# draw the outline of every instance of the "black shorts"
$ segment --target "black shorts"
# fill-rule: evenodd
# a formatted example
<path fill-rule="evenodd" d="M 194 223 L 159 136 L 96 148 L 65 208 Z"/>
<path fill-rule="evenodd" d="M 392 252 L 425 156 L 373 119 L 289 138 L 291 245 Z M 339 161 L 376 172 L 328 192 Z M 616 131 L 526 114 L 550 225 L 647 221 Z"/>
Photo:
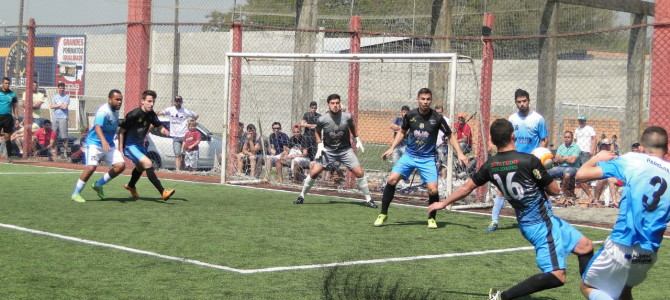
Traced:
<path fill-rule="evenodd" d="M 0 131 L 4 132 L 5 134 L 9 134 L 13 133 L 14 129 L 14 120 L 12 116 L 13 115 L 0 115 Z"/>

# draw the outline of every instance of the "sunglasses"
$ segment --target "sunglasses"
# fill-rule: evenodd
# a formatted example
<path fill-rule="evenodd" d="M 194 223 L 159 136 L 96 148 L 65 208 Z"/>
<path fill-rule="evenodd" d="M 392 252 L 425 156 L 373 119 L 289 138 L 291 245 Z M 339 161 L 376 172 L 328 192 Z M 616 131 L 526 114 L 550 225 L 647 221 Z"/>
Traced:
<path fill-rule="evenodd" d="M 280 127 L 272 127 L 273 130 L 279 130 L 282 128 Z"/>

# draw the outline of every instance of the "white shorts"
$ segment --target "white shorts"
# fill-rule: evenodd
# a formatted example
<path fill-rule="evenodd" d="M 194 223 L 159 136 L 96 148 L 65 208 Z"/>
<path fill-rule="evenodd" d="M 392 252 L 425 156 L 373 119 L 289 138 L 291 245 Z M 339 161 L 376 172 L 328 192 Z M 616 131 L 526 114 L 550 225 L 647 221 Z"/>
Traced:
<path fill-rule="evenodd" d="M 583 277 L 583 281 L 588 285 L 603 291 L 613 298 L 618 299 L 625 286 L 633 287 L 643 282 L 646 277 L 648 270 L 653 266 L 657 259 L 657 256 L 655 252 L 642 249 L 638 245 L 630 247 L 617 244 L 607 239 L 600 250 L 593 257 Z"/>
<path fill-rule="evenodd" d="M 99 162 L 104 159 L 107 165 L 110 166 L 121 163 L 124 163 L 123 154 L 114 147 L 110 147 L 109 151 L 105 152 L 102 149 L 102 147 L 95 145 L 88 145 L 85 152 L 86 156 L 86 166 L 98 166 Z"/>
<path fill-rule="evenodd" d="M 190 151 L 187 151 L 183 152 L 184 156 L 184 163 L 186 167 L 197 169 L 198 167 L 199 154 L 199 150 L 194 150 Z"/>
<path fill-rule="evenodd" d="M 310 162 L 309 158 L 307 157 L 296 157 L 291 160 L 291 167 L 292 169 L 296 167 L 294 166 L 298 166 L 304 169 L 309 168 Z"/>
<path fill-rule="evenodd" d="M 271 161 L 269 162 L 273 165 L 279 160 L 281 159 L 281 154 L 276 154 L 278 155 L 267 155 L 267 159 Z"/>

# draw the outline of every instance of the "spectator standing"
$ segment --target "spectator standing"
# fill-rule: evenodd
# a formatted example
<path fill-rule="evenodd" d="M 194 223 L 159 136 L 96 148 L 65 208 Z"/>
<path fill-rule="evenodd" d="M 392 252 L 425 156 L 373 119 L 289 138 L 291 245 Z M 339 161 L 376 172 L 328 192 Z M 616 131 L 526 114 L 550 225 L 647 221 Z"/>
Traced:
<path fill-rule="evenodd" d="M 47 156 L 49 161 L 52 161 L 56 154 L 56 138 L 57 140 L 56 132 L 52 130 L 52 126 L 51 121 L 47 120 L 42 121 L 43 126 L 34 133 L 33 139 L 36 151 L 36 155 L 41 156 Z"/>
<path fill-rule="evenodd" d="M 300 126 L 304 128 L 304 132 L 303 135 L 308 146 L 308 152 L 310 160 L 314 160 L 317 148 L 315 147 L 317 146 L 315 134 L 316 130 L 316 125 L 318 120 L 321 115 L 317 111 L 318 106 L 316 101 L 312 101 L 309 105 L 309 111 L 304 113 L 303 117 L 301 121 Z"/>
<path fill-rule="evenodd" d="M 14 125 L 14 118 L 18 116 L 17 105 L 17 98 L 15 93 L 9 88 L 11 82 L 8 77 L 3 77 L 0 89 L 0 133 L 4 139 L 4 143 L 6 148 L 6 156 L 7 162 L 11 162 L 10 156 L 11 154 L 11 134 L 13 133 Z"/>
<path fill-rule="evenodd" d="M 31 92 L 33 93 L 32 105 L 32 109 L 33 123 L 36 123 L 41 128 L 45 119 L 42 116 L 42 107 L 46 101 L 44 93 L 40 91 L 38 85 L 37 81 L 33 81 Z M 22 100 L 25 105 L 27 91 L 23 95 Z"/>
<path fill-rule="evenodd" d="M 611 138 L 612 146 L 612 150 L 616 155 L 620 155 L 620 148 L 618 142 L 618 138 L 616 134 L 613 134 Z"/>
<path fill-rule="evenodd" d="M 442 169 L 441 178 L 445 179 L 447 175 L 446 168 L 448 160 L 447 153 L 448 155 L 448 144 L 444 141 L 448 142 L 450 137 L 447 134 L 447 136 L 440 130 L 437 135 L 436 146 L 437 157 L 438 169 Z M 442 105 L 435 105 L 434 111 L 440 114 L 447 124 L 451 124 L 450 119 L 444 115 L 444 110 Z M 442 166 L 443 168 L 439 168 Z"/>
<path fill-rule="evenodd" d="M 409 106 L 405 105 L 401 107 L 400 113 L 393 121 L 390 128 L 393 132 L 393 140 L 397 134 L 401 129 L 402 121 L 404 117 L 410 109 Z M 404 138 L 396 148 L 393 154 L 392 163 L 395 164 L 401 157 L 405 150 L 405 140 Z"/>
<path fill-rule="evenodd" d="M 184 137 L 183 149 L 184 157 L 184 162 L 187 170 L 195 170 L 198 168 L 199 152 L 199 144 L 203 138 L 200 133 L 197 129 L 197 121 L 190 119 L 188 121 L 188 130 Z"/>
<path fill-rule="evenodd" d="M 591 156 L 595 154 L 596 148 L 596 134 L 594 128 L 587 124 L 587 118 L 583 115 L 578 117 L 578 121 L 579 125 L 574 132 L 576 143 L 580 148 L 580 164 L 585 163 Z"/>
<path fill-rule="evenodd" d="M 570 198 L 575 198 L 576 196 L 574 192 L 575 186 L 575 175 L 580 165 L 579 156 L 580 158 L 581 149 L 573 141 L 573 133 L 569 130 L 564 132 L 563 139 L 564 139 L 564 143 L 560 145 L 556 151 L 554 159 L 555 166 L 548 171 L 549 177 L 561 179 L 561 188 L 564 196 Z"/>
<path fill-rule="evenodd" d="M 64 149 L 65 155 L 71 151 L 68 147 L 68 109 L 70 101 L 70 95 L 65 93 L 65 84 L 61 82 L 57 86 L 57 94 L 52 97 L 50 108 L 53 110 L 53 124 L 55 128 L 55 132 L 57 133 L 58 142 L 62 144 Z"/>
<path fill-rule="evenodd" d="M 196 120 L 198 119 L 198 114 L 183 107 L 183 98 L 178 95 L 173 99 L 173 106 L 167 108 L 162 111 L 160 115 L 165 115 L 169 117 L 170 123 L 169 133 L 173 140 L 173 151 L 175 155 L 176 171 L 182 170 L 181 169 L 183 158 L 183 154 L 182 152 L 184 136 L 187 130 L 187 122 L 189 118 Z"/>
<path fill-rule="evenodd" d="M 288 135 L 281 131 L 282 129 L 280 122 L 274 122 L 272 125 L 272 132 L 269 137 L 270 154 L 267 159 L 266 164 L 268 172 L 271 171 L 272 166 L 274 166 L 276 170 L 277 175 L 277 179 L 279 183 L 283 183 L 283 169 L 284 160 L 289 153 L 289 148 L 290 144 Z"/>
<path fill-rule="evenodd" d="M 631 151 L 633 152 L 642 153 L 642 151 L 640 147 L 641 146 L 639 142 L 636 142 L 631 145 Z"/>

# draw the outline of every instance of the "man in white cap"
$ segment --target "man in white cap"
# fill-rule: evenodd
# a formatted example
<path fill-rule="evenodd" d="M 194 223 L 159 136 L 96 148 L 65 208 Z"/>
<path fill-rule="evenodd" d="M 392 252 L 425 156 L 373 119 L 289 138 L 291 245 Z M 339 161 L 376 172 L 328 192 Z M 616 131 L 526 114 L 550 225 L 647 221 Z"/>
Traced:
<path fill-rule="evenodd" d="M 596 152 L 596 135 L 595 130 L 591 126 L 586 124 L 587 118 L 583 115 L 579 115 L 578 120 L 579 126 L 575 129 L 574 133 L 575 141 L 581 152 L 578 160 L 581 165 L 590 159 Z M 593 194 L 592 196 L 590 185 L 582 182 L 577 184 L 586 194 L 591 201 L 593 198 Z"/>

